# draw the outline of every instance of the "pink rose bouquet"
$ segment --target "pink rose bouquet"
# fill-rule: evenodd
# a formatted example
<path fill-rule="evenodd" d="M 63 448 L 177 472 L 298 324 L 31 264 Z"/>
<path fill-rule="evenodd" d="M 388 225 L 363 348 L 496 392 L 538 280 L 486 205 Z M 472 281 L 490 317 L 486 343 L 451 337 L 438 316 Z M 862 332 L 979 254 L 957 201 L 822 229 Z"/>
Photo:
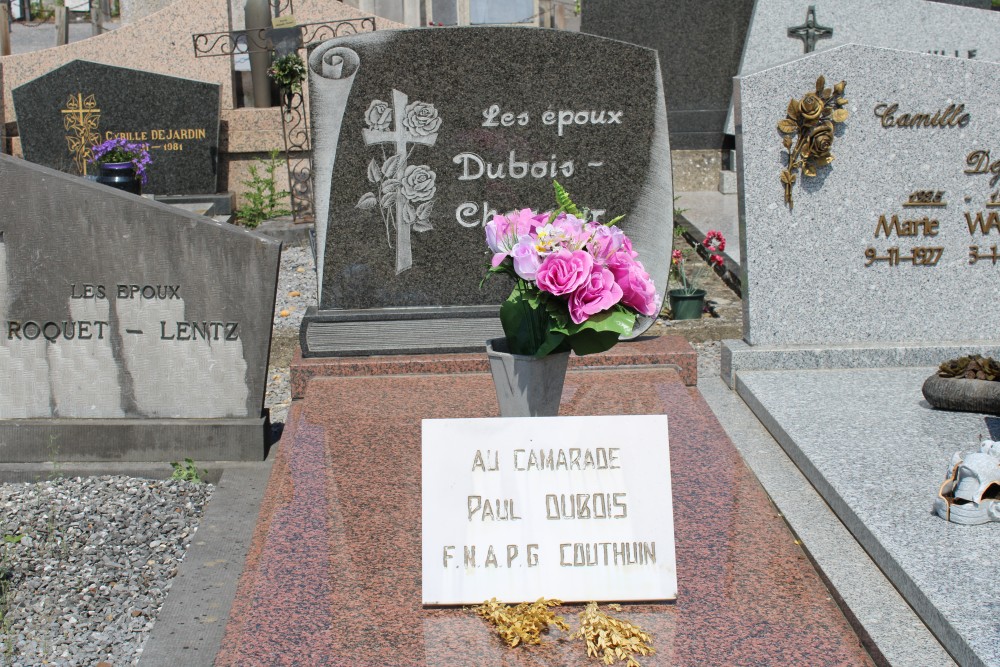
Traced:
<path fill-rule="evenodd" d="M 655 317 L 660 309 L 660 301 L 653 282 L 623 231 L 615 225 L 622 217 L 605 224 L 587 220 L 558 183 L 554 183 L 558 209 L 541 213 L 526 209 L 496 216 L 485 225 L 486 241 L 493 254 L 488 274 L 507 273 L 517 281 L 511 295 L 501 306 L 500 317 L 510 351 L 515 354 L 542 356 L 571 349 L 579 355 L 601 352 L 611 348 L 623 336 L 633 332 L 637 316 Z"/>

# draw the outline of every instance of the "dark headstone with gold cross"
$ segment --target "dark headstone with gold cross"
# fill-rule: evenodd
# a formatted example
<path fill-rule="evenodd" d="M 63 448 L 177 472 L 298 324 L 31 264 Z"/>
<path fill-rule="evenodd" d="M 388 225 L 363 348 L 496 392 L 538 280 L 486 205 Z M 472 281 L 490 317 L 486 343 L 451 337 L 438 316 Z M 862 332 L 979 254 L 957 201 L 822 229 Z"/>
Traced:
<path fill-rule="evenodd" d="M 488 265 L 484 226 L 496 214 L 529 207 L 538 211 L 554 209 L 553 180 L 560 182 L 577 203 L 600 211 L 603 221 L 624 214 L 623 226 L 662 296 L 669 272 L 673 204 L 665 99 L 655 50 L 580 33 L 506 27 L 381 31 L 333 39 L 312 48 L 309 59 L 316 202 L 317 260 L 320 284 L 319 308 L 306 315 L 302 338 L 304 355 L 361 354 L 483 348 L 485 340 L 500 333 L 497 311 L 512 286 L 500 275 L 479 286 Z M 635 333 L 650 326 L 647 318 Z"/>
<path fill-rule="evenodd" d="M 220 103 L 220 85 L 85 61 L 75 60 L 15 89 L 13 94 L 24 157 L 30 161 L 78 175 L 96 175 L 95 167 L 89 163 L 93 147 L 110 138 L 123 137 L 129 141 L 148 145 L 152 161 L 143 192 L 151 194 L 212 194 L 216 193 Z"/>

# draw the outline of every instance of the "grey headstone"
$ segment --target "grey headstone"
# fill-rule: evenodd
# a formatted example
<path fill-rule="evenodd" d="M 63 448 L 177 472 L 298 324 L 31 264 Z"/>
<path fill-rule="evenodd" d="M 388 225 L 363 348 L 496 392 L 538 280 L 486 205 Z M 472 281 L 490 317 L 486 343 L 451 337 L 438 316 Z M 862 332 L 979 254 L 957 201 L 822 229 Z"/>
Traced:
<path fill-rule="evenodd" d="M 552 179 L 560 181 L 578 203 L 626 217 L 622 223 L 662 296 L 668 273 L 672 231 L 672 198 L 666 113 L 655 51 L 587 35 L 548 30 L 493 27 L 381 31 L 331 40 L 313 48 L 309 59 L 317 213 L 318 272 L 321 277 L 320 309 L 374 313 L 395 308 L 435 309 L 485 307 L 495 310 L 511 290 L 503 278 L 479 287 L 487 265 L 483 225 L 496 213 L 527 207 L 543 210 L 554 207 Z M 418 213 L 416 224 L 396 230 L 396 201 L 390 196 L 381 207 L 382 171 L 402 149 L 414 188 L 407 190 L 403 214 Z M 400 148 L 390 140 L 393 130 L 401 130 L 392 114 L 405 114 L 409 104 L 411 113 L 423 108 L 427 124 Z M 366 115 L 377 100 L 390 107 L 377 131 L 366 125 Z M 476 343 L 481 349 L 486 339 L 476 333 Z"/>
<path fill-rule="evenodd" d="M 995 256 L 1000 217 L 1000 185 L 986 169 L 997 163 L 996 138 L 1000 133 L 1000 98 L 994 86 L 1000 65 L 969 59 L 950 58 L 847 44 L 738 79 L 737 145 L 740 173 L 745 340 L 752 345 L 934 344 L 946 342 L 997 343 L 1000 314 L 992 305 L 1000 285 Z M 786 204 L 780 175 L 788 157 L 776 125 L 785 118 L 790 101 L 815 90 L 817 76 L 824 75 L 828 86 L 845 79 L 850 117 L 838 125 L 831 153 L 836 159 L 810 179 L 799 173 L 792 189 L 794 209 Z M 882 126 L 899 121 L 903 114 L 925 114 L 955 121 L 949 126 L 914 127 Z M 973 246 L 979 251 L 978 262 L 969 253 Z M 906 228 L 905 220 L 922 221 Z"/>
<path fill-rule="evenodd" d="M 86 163 L 91 146 L 122 134 L 130 141 L 149 144 L 153 164 L 148 168 L 149 179 L 142 192 L 153 194 L 199 194 L 216 192 L 219 135 L 220 85 L 85 61 L 74 60 L 13 90 L 13 97 L 24 155 L 27 160 L 73 174 L 96 174 L 95 167 Z"/>
<path fill-rule="evenodd" d="M 582 4 L 581 31 L 587 33 L 647 46 L 658 51 L 668 104 L 671 149 L 715 149 L 723 146 L 723 128 L 732 93 L 732 79 L 737 73 L 753 6 L 753 0 L 588 0 Z"/>
<path fill-rule="evenodd" d="M 280 244 L 257 234 L 18 159 L 0 155 L 0 197 L 7 211 L 0 221 L 0 441 L 0 461 L 46 460 L 45 437 L 63 427 L 62 458 L 143 460 L 201 452 L 201 458 L 260 458 L 263 453 L 263 405 Z M 140 441 L 109 446 L 114 433 L 137 433 Z M 160 431 L 169 431 L 176 439 L 166 443 Z"/>
<path fill-rule="evenodd" d="M 924 0 L 794 0 L 757 0 L 747 37 L 739 70 L 740 74 L 749 74 L 804 55 L 803 40 L 788 36 L 788 28 L 804 25 L 809 7 L 814 7 L 817 24 L 832 28 L 832 36 L 816 41 L 815 50 L 820 51 L 850 43 L 854 43 L 943 55 L 952 57 L 1000 62 L 1000 13 Z M 731 108 L 726 127 L 726 134 L 736 134 Z"/>

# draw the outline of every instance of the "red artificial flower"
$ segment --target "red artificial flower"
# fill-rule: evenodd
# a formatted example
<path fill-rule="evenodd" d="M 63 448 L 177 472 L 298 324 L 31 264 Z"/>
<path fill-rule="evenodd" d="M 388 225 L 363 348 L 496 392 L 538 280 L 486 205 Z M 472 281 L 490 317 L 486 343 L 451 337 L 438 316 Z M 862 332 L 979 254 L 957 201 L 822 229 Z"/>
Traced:
<path fill-rule="evenodd" d="M 715 252 L 724 252 L 726 241 L 722 232 L 715 230 L 710 230 L 707 234 L 703 242 L 703 246 Z"/>
<path fill-rule="evenodd" d="M 682 254 L 680 250 L 673 250 L 672 255 L 672 264 L 679 265 L 683 260 Z"/>
<path fill-rule="evenodd" d="M 709 258 L 709 263 L 713 266 L 720 266 L 723 264 L 724 260 L 722 256 L 717 254 L 712 254 Z"/>

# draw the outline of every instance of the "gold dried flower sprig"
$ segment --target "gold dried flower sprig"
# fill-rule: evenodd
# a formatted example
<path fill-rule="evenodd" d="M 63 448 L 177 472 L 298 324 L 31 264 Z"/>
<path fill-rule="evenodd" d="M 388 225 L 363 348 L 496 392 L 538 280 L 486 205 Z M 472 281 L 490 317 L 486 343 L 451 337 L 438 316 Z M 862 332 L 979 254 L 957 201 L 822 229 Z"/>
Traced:
<path fill-rule="evenodd" d="M 636 656 L 654 655 L 655 649 L 651 646 L 652 638 L 638 626 L 626 621 L 612 617 L 599 610 L 597 602 L 590 602 L 579 615 L 580 627 L 570 638 L 585 640 L 588 657 L 595 657 L 606 665 L 613 665 L 618 661 L 625 661 L 625 667 L 642 667 Z M 563 604 L 560 600 L 540 598 L 534 603 L 524 603 L 511 607 L 494 599 L 472 608 L 480 617 L 495 626 L 500 637 L 512 648 L 520 644 L 541 644 L 541 632 L 546 632 L 552 624 L 566 632 L 570 629 L 561 616 L 555 616 L 549 608 Z M 621 612 L 621 605 L 609 603 L 608 609 Z"/>
<path fill-rule="evenodd" d="M 651 646 L 652 638 L 638 626 L 626 621 L 612 617 L 599 610 L 596 602 L 590 602 L 580 616 L 580 629 L 570 637 L 585 639 L 588 656 L 597 658 L 607 665 L 613 665 L 618 660 L 624 661 L 627 667 L 641 667 L 636 655 L 647 656 L 655 653 L 655 649 Z M 609 603 L 608 608 L 614 611 L 621 611 L 621 605 Z"/>
<path fill-rule="evenodd" d="M 834 139 L 835 124 L 845 122 L 850 112 L 842 107 L 849 102 L 843 95 L 846 84 L 844 80 L 830 88 L 826 87 L 825 77 L 821 76 L 816 81 L 815 92 L 806 93 L 801 100 L 793 98 L 789 102 L 786 118 L 778 122 L 777 128 L 783 135 L 783 143 L 788 155 L 787 167 L 779 174 L 785 190 L 785 200 L 789 208 L 793 208 L 792 187 L 796 180 L 796 170 L 801 171 L 803 177 L 815 177 L 818 169 L 831 163 L 834 158 L 831 152 Z"/>
<path fill-rule="evenodd" d="M 521 644 L 541 644 L 541 633 L 547 631 L 551 624 L 565 631 L 570 631 L 562 616 L 555 616 L 549 608 L 563 604 L 560 600 L 540 598 L 533 603 L 524 603 L 511 607 L 492 598 L 473 609 L 479 616 L 496 627 L 497 633 L 511 648 Z"/>

